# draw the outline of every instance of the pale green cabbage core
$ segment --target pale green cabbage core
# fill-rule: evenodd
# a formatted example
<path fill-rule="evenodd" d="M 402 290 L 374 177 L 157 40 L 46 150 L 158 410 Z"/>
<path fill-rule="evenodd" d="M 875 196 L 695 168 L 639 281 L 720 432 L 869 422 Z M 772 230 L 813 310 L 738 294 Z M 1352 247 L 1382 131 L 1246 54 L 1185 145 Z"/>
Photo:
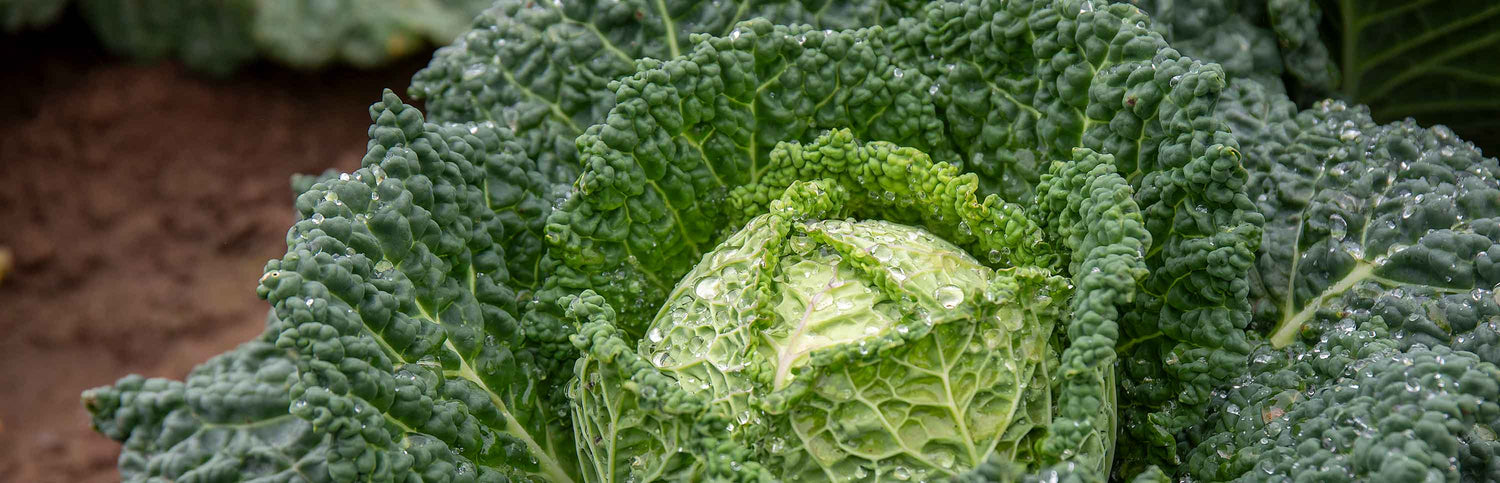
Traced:
<path fill-rule="evenodd" d="M 826 479 L 829 475 L 879 475 L 925 479 L 951 476 L 998 453 L 1025 460 L 1028 442 L 1044 431 L 1051 409 L 1047 372 L 1057 357 L 1049 344 L 1058 309 L 1052 297 L 1064 300 L 1065 283 L 1045 270 L 1027 267 L 998 270 L 985 266 L 963 250 L 923 229 L 879 220 L 790 221 L 784 217 L 763 214 L 706 256 L 676 287 L 638 345 L 638 352 L 689 394 L 710 402 L 710 409 L 730 416 L 724 432 L 747 443 L 784 478 Z"/>

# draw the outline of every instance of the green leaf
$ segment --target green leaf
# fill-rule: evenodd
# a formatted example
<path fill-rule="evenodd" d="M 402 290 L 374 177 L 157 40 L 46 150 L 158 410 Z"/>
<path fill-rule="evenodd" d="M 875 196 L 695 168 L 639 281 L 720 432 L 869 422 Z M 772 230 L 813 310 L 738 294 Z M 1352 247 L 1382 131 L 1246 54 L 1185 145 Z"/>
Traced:
<path fill-rule="evenodd" d="M 778 141 L 810 140 L 828 128 L 849 128 L 854 136 L 879 139 L 940 153 L 953 152 L 927 95 L 932 81 L 915 71 L 909 73 L 880 54 L 879 30 L 821 31 L 805 27 L 784 27 L 753 20 L 726 37 L 706 38 L 688 56 L 657 64 L 617 83 L 617 105 L 605 122 L 591 127 L 577 142 L 586 165 L 574 192 L 548 220 L 547 234 L 552 256 L 563 262 L 552 280 L 559 288 L 594 289 L 611 302 L 627 332 L 639 336 L 673 284 L 727 233 L 725 195 L 734 187 L 757 181 L 770 167 L 771 149 Z"/>
<path fill-rule="evenodd" d="M 1260 130 L 1247 132 L 1247 159 L 1254 168 L 1250 188 L 1260 210 L 1267 215 L 1266 240 L 1257 260 L 1253 286 L 1257 323 L 1267 329 L 1271 341 L 1280 348 L 1301 338 L 1304 325 L 1331 310 L 1379 310 L 1392 330 L 1404 334 L 1402 348 L 1415 343 L 1447 346 L 1480 354 L 1485 360 L 1500 361 L 1500 353 L 1486 321 L 1500 310 L 1491 296 L 1500 280 L 1500 267 L 1489 258 L 1500 254 L 1500 183 L 1496 179 L 1500 166 L 1443 126 L 1424 129 L 1409 121 L 1379 126 L 1364 107 L 1329 101 L 1291 117 L 1284 111 L 1272 111 Z"/>
<path fill-rule="evenodd" d="M 1061 367 L 1056 373 L 1063 389 L 1057 396 L 1059 414 L 1045 447 L 1050 454 L 1077 455 L 1078 461 L 1087 461 L 1086 469 L 1099 474 L 1109 474 L 1118 431 L 1118 395 L 1115 367 L 1120 328 L 1125 312 L 1132 309 L 1141 295 L 1139 287 L 1149 274 L 1145 256 L 1152 243 L 1129 184 L 1115 170 L 1113 157 L 1078 148 L 1073 161 L 1057 162 L 1038 186 L 1037 210 L 1041 213 L 1049 235 L 1063 243 L 1072 253 L 1068 266 L 1076 292 L 1070 303 L 1071 320 L 1066 327 L 1068 343 L 1061 356 Z"/>
<path fill-rule="evenodd" d="M 93 428 L 124 443 L 119 460 L 120 478 L 125 481 L 145 481 L 156 478 L 178 481 L 238 481 L 258 478 L 323 480 L 331 444 L 309 422 L 288 414 L 290 386 L 297 380 L 296 368 L 286 353 L 273 346 L 274 331 L 195 367 L 184 382 L 128 376 L 109 387 L 84 392 L 83 403 L 93 415 Z"/>
<path fill-rule="evenodd" d="M 1271 28 L 1267 0 L 1130 0 L 1151 15 L 1151 27 L 1159 33 L 1176 49 L 1193 58 L 1220 63 L 1227 75 L 1234 79 L 1249 78 L 1276 85 L 1282 84 L 1280 79 L 1286 70 L 1277 32 Z M 1314 42 L 1310 45 L 1322 46 L 1321 42 Z M 1321 58 L 1328 60 L 1326 50 Z"/>
<path fill-rule="evenodd" d="M 1500 5 L 1482 0 L 1444 2 L 1348 1 L 1336 2 L 1337 8 L 1326 8 L 1340 35 L 1338 39 L 1330 39 L 1330 48 L 1339 59 L 1343 82 L 1340 91 L 1349 102 L 1370 105 L 1372 117 L 1383 122 L 1414 116 L 1424 120 L 1454 125 L 1494 125 L 1493 119 L 1500 110 L 1500 103 L 1489 94 L 1500 81 L 1500 64 L 1492 53 L 1500 44 L 1500 32 L 1494 28 L 1500 20 Z M 1294 10 L 1286 15 L 1301 13 Z"/>
<path fill-rule="evenodd" d="M 729 35 L 739 21 L 760 17 L 784 24 L 808 24 L 821 29 L 842 29 L 893 22 L 903 13 L 914 10 L 897 2 L 827 2 L 817 5 L 794 1 L 743 0 L 730 2 L 668 1 L 550 1 L 502 0 L 477 18 L 471 30 L 459 36 L 453 44 L 439 50 L 429 66 L 414 77 L 410 92 L 424 103 L 434 120 L 446 122 L 489 122 L 512 130 L 523 148 L 522 154 L 538 166 L 525 174 L 531 187 L 510 197 L 513 215 L 501 214 L 506 223 L 507 263 L 516 279 L 538 290 L 548 265 L 544 238 L 546 218 L 578 181 L 583 166 L 575 140 L 590 126 L 604 121 L 617 99 L 610 82 L 638 71 L 637 59 L 669 59 L 693 50 L 693 34 Z"/>
<path fill-rule="evenodd" d="M 516 292 L 504 263 L 504 247 L 493 241 L 505 228 L 491 208 L 491 160 L 519 150 L 507 131 L 487 125 L 424 125 L 420 114 L 387 92 L 386 99 L 372 107 L 371 145 L 360 170 L 314 186 L 297 199 L 303 219 L 288 233 L 288 255 L 269 263 L 259 291 L 272 305 L 282 329 L 276 344 L 295 352 L 300 382 L 292 387 L 292 412 L 328 432 L 336 447 L 329 474 L 365 478 L 383 475 L 411 456 L 405 448 L 420 443 L 434 448 L 439 461 L 452 461 L 453 471 L 469 471 L 484 479 L 499 475 L 564 482 L 576 477 L 566 410 L 552 399 L 562 384 L 552 368 L 567 356 L 555 353 L 561 333 L 550 347 L 546 327 L 521 327 Z"/>

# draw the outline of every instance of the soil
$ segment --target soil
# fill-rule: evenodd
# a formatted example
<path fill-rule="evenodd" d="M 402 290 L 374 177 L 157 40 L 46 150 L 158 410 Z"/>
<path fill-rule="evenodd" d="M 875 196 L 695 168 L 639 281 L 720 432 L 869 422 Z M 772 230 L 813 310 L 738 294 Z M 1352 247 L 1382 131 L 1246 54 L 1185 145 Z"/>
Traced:
<path fill-rule="evenodd" d="M 63 482 L 115 481 L 119 444 L 91 431 L 78 394 L 131 373 L 180 379 L 196 364 L 260 333 L 267 308 L 254 291 L 264 262 L 285 252 L 285 232 L 293 221 L 291 174 L 354 169 L 364 152 L 369 106 L 388 85 L 400 92 L 430 53 L 417 53 L 411 61 L 377 71 L 332 70 L 309 73 L 258 65 L 224 80 L 208 79 L 170 63 L 137 64 L 102 53 L 84 27 L 66 24 L 42 33 L 0 36 L 0 56 L 7 66 L 0 80 L 0 238 L 0 481 Z"/>

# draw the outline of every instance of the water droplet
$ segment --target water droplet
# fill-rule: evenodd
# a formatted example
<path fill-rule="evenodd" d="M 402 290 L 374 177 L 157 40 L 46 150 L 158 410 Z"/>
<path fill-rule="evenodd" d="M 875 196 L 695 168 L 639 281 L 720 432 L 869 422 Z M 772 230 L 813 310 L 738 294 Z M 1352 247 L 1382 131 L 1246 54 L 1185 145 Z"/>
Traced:
<path fill-rule="evenodd" d="M 659 328 L 652 328 L 648 333 L 648 337 L 652 343 L 660 343 L 664 339 L 664 335 L 661 329 Z"/>
<path fill-rule="evenodd" d="M 669 366 L 674 363 L 672 356 L 668 353 L 664 351 L 656 354 L 653 358 L 653 364 L 660 368 Z"/>
<path fill-rule="evenodd" d="M 1347 223 L 1339 214 L 1334 214 L 1330 216 L 1329 226 L 1330 236 L 1337 241 L 1341 241 L 1345 238 L 1347 230 Z"/>
<path fill-rule="evenodd" d="M 903 78 L 904 76 L 904 72 L 903 70 L 899 68 L 895 68 L 893 72 L 893 76 L 898 79 Z"/>
<path fill-rule="evenodd" d="M 933 294 L 938 303 L 945 308 L 951 309 L 962 303 L 964 296 L 962 289 L 953 285 L 946 285 L 935 289 Z"/>
<path fill-rule="evenodd" d="M 466 67 L 462 74 L 462 79 L 466 81 L 476 79 L 485 73 L 486 68 L 483 64 L 475 63 Z"/>
<path fill-rule="evenodd" d="M 996 348 L 1000 345 L 1003 335 L 1001 331 L 997 329 L 989 329 L 980 334 L 986 348 L 992 350 Z"/>
<path fill-rule="evenodd" d="M 878 261 L 882 263 L 886 263 L 890 261 L 893 255 L 893 252 L 891 248 L 883 244 L 876 244 L 870 250 L 870 255 Z"/>
<path fill-rule="evenodd" d="M 698 297 L 702 299 L 712 299 L 718 297 L 723 291 L 724 286 L 722 280 L 717 277 L 710 276 L 699 281 L 695 287 L 695 292 Z"/>
<path fill-rule="evenodd" d="M 320 224 L 324 222 L 325 218 L 321 213 L 314 213 L 309 219 L 315 224 Z"/>
<path fill-rule="evenodd" d="M 892 472 L 892 477 L 898 480 L 904 481 L 910 479 L 911 475 L 910 470 L 903 466 L 897 466 Z"/>
<path fill-rule="evenodd" d="M 950 452 L 944 451 L 940 451 L 931 455 L 931 459 L 939 466 L 943 468 L 952 468 L 955 461 L 955 456 Z"/>

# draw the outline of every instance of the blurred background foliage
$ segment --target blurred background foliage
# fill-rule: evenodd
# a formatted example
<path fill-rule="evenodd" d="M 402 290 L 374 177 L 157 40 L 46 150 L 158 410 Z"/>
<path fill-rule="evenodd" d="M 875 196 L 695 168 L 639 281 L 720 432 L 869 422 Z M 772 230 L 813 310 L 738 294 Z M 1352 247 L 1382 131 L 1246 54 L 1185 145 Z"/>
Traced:
<path fill-rule="evenodd" d="M 446 43 L 467 29 L 473 17 L 491 4 L 486 0 L 0 0 L 0 30 L 10 33 L 43 28 L 57 21 L 70 8 L 77 8 L 106 49 L 118 54 L 143 60 L 178 59 L 195 71 L 224 76 L 260 57 L 297 68 L 316 68 L 339 62 L 366 69 Z"/>

